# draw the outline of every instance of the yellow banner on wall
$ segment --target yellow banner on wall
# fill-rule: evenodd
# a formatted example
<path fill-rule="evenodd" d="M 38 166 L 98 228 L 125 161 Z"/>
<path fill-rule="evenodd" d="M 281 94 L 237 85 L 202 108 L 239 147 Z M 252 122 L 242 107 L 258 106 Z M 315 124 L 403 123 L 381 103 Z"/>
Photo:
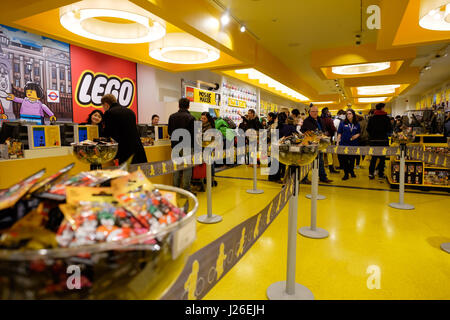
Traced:
<path fill-rule="evenodd" d="M 246 108 L 246 102 L 244 101 L 232 98 L 228 98 L 228 105 L 231 106 L 243 108 Z"/>
<path fill-rule="evenodd" d="M 213 92 L 200 89 L 196 88 L 194 88 L 194 102 L 203 103 L 214 105 L 216 105 L 216 101 L 215 97 L 217 95 Z"/>

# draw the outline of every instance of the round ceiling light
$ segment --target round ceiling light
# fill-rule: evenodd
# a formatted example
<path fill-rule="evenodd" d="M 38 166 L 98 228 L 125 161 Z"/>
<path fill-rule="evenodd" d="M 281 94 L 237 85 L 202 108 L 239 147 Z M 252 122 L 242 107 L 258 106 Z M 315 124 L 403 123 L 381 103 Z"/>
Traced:
<path fill-rule="evenodd" d="M 115 3 L 114 9 L 106 8 L 102 7 L 100 2 L 96 1 L 87 1 L 60 8 L 60 22 L 63 27 L 69 31 L 80 36 L 91 39 L 106 42 L 127 44 L 151 42 L 162 38 L 166 32 L 165 23 L 156 17 L 141 9 L 135 9 L 132 4 L 121 0 Z"/>
<path fill-rule="evenodd" d="M 332 71 L 334 74 L 347 75 L 352 75 L 372 73 L 388 69 L 390 68 L 390 62 L 382 62 L 378 63 L 372 63 L 362 64 L 348 65 L 342 66 L 332 67 Z"/>
<path fill-rule="evenodd" d="M 394 94 L 396 89 L 400 87 L 400 85 L 380 85 L 378 86 L 367 86 L 357 87 L 358 96 L 359 95 L 375 95 L 390 94 Z"/>
<path fill-rule="evenodd" d="M 385 102 L 387 98 L 387 97 L 374 97 L 370 98 L 358 98 L 358 102 L 361 103 L 368 103 Z"/>
<path fill-rule="evenodd" d="M 185 33 L 168 33 L 164 38 L 149 44 L 149 55 L 154 59 L 165 62 L 175 64 L 200 64 L 209 63 L 218 60 L 220 57 L 220 51 L 189 34 Z"/>
<path fill-rule="evenodd" d="M 430 30 L 443 31 L 450 31 L 450 0 L 421 0 L 420 6 L 419 23 L 420 27 Z"/>

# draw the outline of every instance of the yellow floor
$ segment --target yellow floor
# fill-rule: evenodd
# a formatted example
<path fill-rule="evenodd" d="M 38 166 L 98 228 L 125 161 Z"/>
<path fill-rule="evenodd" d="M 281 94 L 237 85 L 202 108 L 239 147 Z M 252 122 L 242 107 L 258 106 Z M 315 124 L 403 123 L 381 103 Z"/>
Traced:
<path fill-rule="evenodd" d="M 355 189 L 320 185 L 319 192 L 328 198 L 318 202 L 318 226 L 329 230 L 330 238 L 320 240 L 313 240 L 297 235 L 297 282 L 306 286 L 312 291 L 316 299 L 450 299 L 450 255 L 439 249 L 441 243 L 450 241 L 450 198 L 448 194 L 436 195 L 416 192 L 406 194 L 406 201 L 417 208 L 413 211 L 401 211 L 388 207 L 388 203 L 398 201 L 398 193 L 394 191 Z M 237 265 L 206 295 L 204 299 L 266 299 L 266 288 L 274 282 L 286 279 L 287 229 L 287 206 L 278 217 Z M 234 179 L 229 177 L 251 178 L 252 168 L 245 166 L 240 166 L 217 173 L 219 186 L 213 189 L 213 213 L 223 215 L 223 222 L 213 225 L 197 224 L 198 235 L 193 250 L 199 249 L 263 208 L 280 189 L 281 185 L 265 181 L 258 181 L 258 187 L 264 190 L 263 195 L 251 195 L 244 192 L 252 187 L 252 180 Z M 387 183 L 368 179 L 366 169 L 356 170 L 357 178 L 341 182 L 342 174 L 329 175 L 336 185 L 357 186 L 365 188 L 388 189 Z M 310 186 L 301 185 L 300 190 L 298 227 L 310 225 L 310 201 L 304 197 L 310 190 Z M 369 289 L 367 284 L 370 274 L 366 273 L 369 266 L 378 266 L 380 271 L 380 289 Z M 205 193 L 198 193 L 200 204 L 198 215 L 206 214 Z M 257 178 L 266 180 L 265 176 Z"/>

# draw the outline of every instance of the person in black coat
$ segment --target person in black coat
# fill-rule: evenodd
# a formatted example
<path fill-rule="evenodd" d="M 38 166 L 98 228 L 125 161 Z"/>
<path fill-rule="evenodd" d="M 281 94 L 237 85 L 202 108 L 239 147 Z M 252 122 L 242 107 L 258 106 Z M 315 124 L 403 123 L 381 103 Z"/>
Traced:
<path fill-rule="evenodd" d="M 106 94 L 100 100 L 105 111 L 104 116 L 105 127 L 104 130 L 104 136 L 113 138 L 118 144 L 118 151 L 116 157 L 120 164 L 128 160 L 134 154 L 131 164 L 142 163 L 146 163 L 147 159 L 144 148 L 140 139 L 136 124 L 136 116 L 133 111 L 118 104 L 115 96 L 111 94 Z"/>
<path fill-rule="evenodd" d="M 168 125 L 168 132 L 171 137 L 171 145 L 173 150 L 179 143 L 185 143 L 184 140 L 190 138 L 189 144 L 192 152 L 194 148 L 194 135 L 195 119 L 188 110 L 190 104 L 190 100 L 186 98 L 181 98 L 179 101 L 179 108 L 178 112 L 171 114 L 169 118 Z M 176 187 L 180 187 L 188 191 L 191 191 L 192 168 L 190 168 L 180 171 L 178 170 L 173 173 L 173 185 Z M 183 129 L 188 130 L 189 136 L 182 136 L 182 139 L 175 141 L 173 133 L 178 129 Z M 188 156 L 183 154 L 179 154 L 176 156 Z"/>
<path fill-rule="evenodd" d="M 309 116 L 304 121 L 301 127 L 301 132 L 304 133 L 308 131 L 314 131 L 319 130 L 325 132 L 326 128 L 325 124 L 319 116 L 318 118 L 318 107 L 312 104 L 310 105 Z M 318 158 L 319 156 L 319 181 L 326 183 L 330 183 L 334 181 L 329 179 L 328 179 L 324 166 L 323 154 L 319 152 Z M 307 179 L 306 176 L 304 180 L 306 184 Z"/>
<path fill-rule="evenodd" d="M 369 118 L 367 127 L 367 131 L 369 136 L 369 146 L 389 146 L 389 142 L 388 135 L 392 131 L 392 127 L 390 119 L 387 114 L 384 110 L 385 105 L 384 103 L 380 103 L 376 105 L 376 109 L 373 116 Z M 372 156 L 370 163 L 369 170 L 369 178 L 374 180 L 375 165 L 376 167 L 377 160 L 379 160 L 379 164 L 377 168 L 379 178 L 382 179 L 384 178 L 385 156 Z"/>
<path fill-rule="evenodd" d="M 243 121 L 243 126 L 239 128 L 241 128 L 245 131 L 250 130 L 248 129 L 253 129 L 257 131 L 260 129 L 264 129 L 258 117 L 256 114 L 255 110 L 251 109 L 248 110 L 248 115 L 244 116 L 240 114 Z"/>

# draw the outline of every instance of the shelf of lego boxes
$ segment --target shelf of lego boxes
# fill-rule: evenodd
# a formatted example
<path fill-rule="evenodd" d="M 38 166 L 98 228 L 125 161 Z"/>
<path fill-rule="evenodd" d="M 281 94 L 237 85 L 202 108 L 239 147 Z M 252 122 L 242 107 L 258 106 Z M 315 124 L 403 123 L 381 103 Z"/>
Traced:
<path fill-rule="evenodd" d="M 228 83 L 222 83 L 222 97 L 220 113 L 221 117 L 228 117 L 236 123 L 237 127 L 241 121 L 239 113 L 245 114 L 250 108 L 256 111 L 257 107 L 257 93 L 241 87 Z"/>
<path fill-rule="evenodd" d="M 450 169 L 431 165 L 421 161 L 410 159 L 412 158 L 407 157 L 405 167 L 405 185 L 433 187 L 446 188 L 450 188 L 450 183 L 449 179 Z M 390 172 L 388 178 L 390 184 L 399 184 L 400 166 L 399 156 L 391 158 Z M 447 145 L 439 144 L 423 144 L 424 151 L 440 153 L 450 155 L 450 150 Z"/>

